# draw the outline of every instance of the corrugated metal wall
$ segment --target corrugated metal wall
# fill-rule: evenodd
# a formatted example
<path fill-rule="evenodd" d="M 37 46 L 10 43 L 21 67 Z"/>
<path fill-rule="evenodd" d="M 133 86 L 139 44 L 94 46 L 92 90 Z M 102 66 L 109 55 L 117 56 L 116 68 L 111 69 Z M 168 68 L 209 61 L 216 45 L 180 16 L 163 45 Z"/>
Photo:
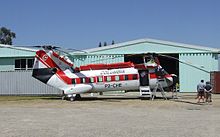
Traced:
<path fill-rule="evenodd" d="M 196 92 L 197 89 L 196 88 L 197 85 L 202 79 L 206 81 L 210 81 L 210 74 L 197 69 L 184 64 L 180 63 L 179 68 L 180 90 L 182 92 Z M 183 54 L 180 54 L 179 59 L 185 61 L 190 64 L 194 65 L 202 69 L 209 71 L 217 71 L 218 69 L 218 55 L 213 53 L 187 53 Z"/>
<path fill-rule="evenodd" d="M 59 90 L 49 86 L 35 79 L 30 75 L 32 75 L 32 71 L 10 71 L 8 72 L 0 72 L 0 95 L 60 95 L 62 92 Z"/>

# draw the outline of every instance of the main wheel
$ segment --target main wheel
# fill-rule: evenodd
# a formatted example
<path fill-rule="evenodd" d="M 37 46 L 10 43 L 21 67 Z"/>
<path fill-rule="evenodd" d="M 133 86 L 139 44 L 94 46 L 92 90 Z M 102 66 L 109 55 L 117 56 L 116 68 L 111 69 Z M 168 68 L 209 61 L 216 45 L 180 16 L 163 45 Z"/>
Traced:
<path fill-rule="evenodd" d="M 75 97 L 70 97 L 70 101 L 72 102 L 75 101 Z"/>

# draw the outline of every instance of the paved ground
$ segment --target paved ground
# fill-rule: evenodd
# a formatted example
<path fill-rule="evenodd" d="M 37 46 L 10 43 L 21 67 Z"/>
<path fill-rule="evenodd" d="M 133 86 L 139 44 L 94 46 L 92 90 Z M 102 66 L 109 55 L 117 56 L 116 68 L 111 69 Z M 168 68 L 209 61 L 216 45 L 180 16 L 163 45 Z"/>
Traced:
<path fill-rule="evenodd" d="M 117 96 L 111 95 L 96 98 L 86 97 L 81 101 L 71 102 L 63 101 L 56 97 L 0 97 L 0 137 L 66 137 L 70 136 L 79 137 L 154 137 L 189 137 L 193 136 L 198 137 L 216 137 L 220 136 L 220 95 L 214 95 L 214 102 L 211 104 L 196 104 L 195 95 L 193 94 L 180 94 L 178 100 L 170 100 L 156 99 L 153 101 L 145 100 L 141 100 L 130 94 L 123 96 Z"/>

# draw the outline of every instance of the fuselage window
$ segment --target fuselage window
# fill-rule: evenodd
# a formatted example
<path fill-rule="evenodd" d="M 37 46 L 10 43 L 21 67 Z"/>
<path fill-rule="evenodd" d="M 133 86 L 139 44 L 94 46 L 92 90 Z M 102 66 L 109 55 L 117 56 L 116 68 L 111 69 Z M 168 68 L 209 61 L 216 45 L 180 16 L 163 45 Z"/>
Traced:
<path fill-rule="evenodd" d="M 72 79 L 72 84 L 76 84 L 75 79 Z"/>
<path fill-rule="evenodd" d="M 80 78 L 80 83 L 85 83 L 85 78 Z"/>
<path fill-rule="evenodd" d="M 107 76 L 106 81 L 109 82 L 111 81 L 111 77 L 109 76 Z"/>
<path fill-rule="evenodd" d="M 124 80 L 128 80 L 128 75 L 125 75 L 124 78 Z"/>
<path fill-rule="evenodd" d="M 115 80 L 118 81 L 120 80 L 120 77 L 119 76 L 115 76 Z"/>
<path fill-rule="evenodd" d="M 94 83 L 94 78 L 92 76 L 90 79 L 90 83 Z"/>
<path fill-rule="evenodd" d="M 99 78 L 98 76 L 98 82 L 103 82 L 103 79 L 101 75 Z"/>

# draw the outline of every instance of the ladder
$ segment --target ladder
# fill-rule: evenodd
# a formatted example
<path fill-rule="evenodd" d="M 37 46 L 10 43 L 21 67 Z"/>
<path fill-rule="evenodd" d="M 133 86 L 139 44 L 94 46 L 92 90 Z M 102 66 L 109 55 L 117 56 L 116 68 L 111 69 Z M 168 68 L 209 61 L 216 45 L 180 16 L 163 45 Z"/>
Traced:
<path fill-rule="evenodd" d="M 155 88 L 153 90 L 152 96 L 151 100 L 155 100 L 153 99 L 155 98 L 157 89 L 159 89 L 163 98 L 166 100 L 167 100 L 167 98 L 165 94 L 164 90 L 161 84 L 159 84 L 161 83 L 157 81 L 156 84 Z"/>
<path fill-rule="evenodd" d="M 172 90 L 172 99 L 178 99 L 179 85 L 176 84 L 174 88 Z"/>
<path fill-rule="evenodd" d="M 151 86 L 140 86 L 139 90 L 140 92 L 140 97 L 144 97 L 142 98 L 149 96 L 150 96 L 151 99 L 152 97 L 152 93 L 150 87 Z"/>

